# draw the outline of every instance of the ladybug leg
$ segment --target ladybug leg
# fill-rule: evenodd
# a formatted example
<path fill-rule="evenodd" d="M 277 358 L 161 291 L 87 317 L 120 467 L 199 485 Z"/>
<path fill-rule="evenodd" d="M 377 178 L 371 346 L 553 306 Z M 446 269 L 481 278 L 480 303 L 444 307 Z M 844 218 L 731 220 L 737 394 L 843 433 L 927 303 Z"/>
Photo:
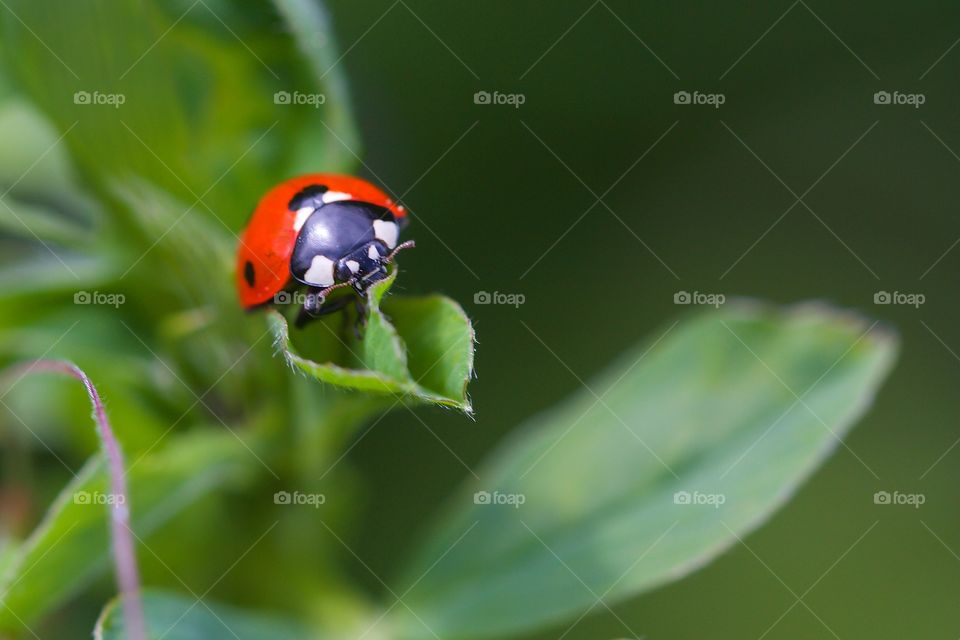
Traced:
<path fill-rule="evenodd" d="M 368 310 L 366 298 L 357 296 L 355 300 L 355 305 L 357 316 L 354 328 L 354 331 L 358 339 L 360 339 L 362 330 L 365 328 L 368 320 Z"/>
<path fill-rule="evenodd" d="M 350 296 L 342 297 L 328 303 L 323 302 L 322 296 L 314 292 L 307 294 L 306 300 L 297 317 L 295 324 L 296 328 L 301 328 L 313 319 L 336 312 L 344 308 L 350 301 Z"/>

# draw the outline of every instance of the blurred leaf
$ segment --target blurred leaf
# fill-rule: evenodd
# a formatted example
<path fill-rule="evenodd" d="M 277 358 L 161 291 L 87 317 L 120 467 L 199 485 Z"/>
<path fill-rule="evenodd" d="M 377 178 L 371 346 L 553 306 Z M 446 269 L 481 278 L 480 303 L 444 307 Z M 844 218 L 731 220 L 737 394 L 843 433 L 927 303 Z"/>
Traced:
<path fill-rule="evenodd" d="M 344 171 L 354 164 L 330 132 L 331 128 L 347 141 L 354 139 L 340 66 L 329 64 L 318 74 L 319 61 L 337 57 L 323 13 L 296 2 L 283 3 L 284 16 L 269 2 L 203 2 L 80 0 L 60 5 L 29 0 L 10 0 L 6 11 L 0 13 L 3 46 L 13 65 L 12 74 L 30 98 L 60 131 L 78 163 L 103 187 L 104 181 L 135 176 L 146 179 L 183 201 L 197 204 L 196 215 L 221 217 L 231 228 L 241 224 L 262 192 L 297 169 Z M 284 104 L 274 99 L 277 92 L 323 95 L 322 104 Z M 284 17 L 297 22 L 284 25 Z M 329 129 L 321 123 L 330 118 Z"/>
<path fill-rule="evenodd" d="M 5 532 L 0 532 L 0 575 L 3 575 L 16 558 L 18 547 L 17 543 Z"/>
<path fill-rule="evenodd" d="M 90 229 L 84 227 L 46 207 L 17 201 L 11 195 L 0 199 L 0 230 L 20 236 L 30 241 L 36 241 L 43 244 L 54 243 L 64 246 L 82 246 L 90 243 L 93 235 Z M 48 247 L 51 252 L 56 252 L 56 248 Z"/>
<path fill-rule="evenodd" d="M 35 359 L 39 354 L 84 363 L 89 374 L 95 377 L 109 407 L 114 427 L 128 455 L 135 455 L 151 447 L 175 424 L 183 428 L 210 420 L 210 411 L 199 403 L 192 412 L 186 410 L 197 400 L 192 392 L 146 349 L 128 322 L 111 307 L 97 304 L 77 305 L 27 321 L 24 325 L 0 330 L 0 362 Z M 52 376 L 31 376 L 17 383 L 16 392 L 5 397 L 5 402 L 18 417 L 31 426 L 41 439 L 54 449 L 78 452 L 81 459 L 96 449 L 97 442 L 91 429 L 63 428 L 76 425 L 76 416 L 87 414 L 87 399 L 81 389 Z M 31 436 L 25 443 L 45 453 L 43 446 Z M 20 426 L 19 420 L 13 419 L 7 422 L 16 429 Z M 109 349 L 110 358 L 103 358 L 104 349 Z"/>
<path fill-rule="evenodd" d="M 391 300 L 390 307 L 396 311 L 391 314 L 396 328 L 380 309 L 380 302 L 396 279 L 395 270 L 388 278 L 372 287 L 368 293 L 369 316 L 362 339 L 336 336 L 332 329 L 324 325 L 330 335 L 314 331 L 304 336 L 328 341 L 331 337 L 343 347 L 343 362 L 317 362 L 298 355 L 291 343 L 286 317 L 273 310 L 268 316 L 278 347 L 290 365 L 318 380 L 341 388 L 381 393 L 398 394 L 418 401 L 455 407 L 469 413 L 471 408 L 466 392 L 466 386 L 472 373 L 473 355 L 473 330 L 467 317 L 456 303 L 440 296 L 418 299 Z"/>
<path fill-rule="evenodd" d="M 105 468 L 99 455 L 92 459 L 63 490 L 41 523 L 20 548 L 17 557 L 0 579 L 0 593 L 4 594 L 4 606 L 0 611 L 0 631 L 22 630 L 40 615 L 61 602 L 109 566 L 108 506 L 95 503 L 95 495 L 105 496 L 109 492 Z M 169 446 L 163 450 L 129 462 L 128 479 L 130 486 L 133 528 L 139 538 L 146 538 L 149 533 L 198 498 L 240 478 L 250 454 L 233 434 L 221 433 L 172 437 Z"/>
<path fill-rule="evenodd" d="M 11 298 L 26 295 L 34 296 L 45 293 L 69 293 L 71 297 L 77 292 L 104 285 L 114 279 L 119 275 L 116 263 L 108 255 L 85 255 L 79 256 L 54 248 L 55 255 L 42 248 L 28 256 L 0 267 L 0 301 L 5 302 Z"/>
<path fill-rule="evenodd" d="M 143 600 L 147 621 L 149 640 L 186 640 L 304 640 L 313 636 L 302 626 L 290 620 L 276 616 L 250 612 L 216 603 L 200 602 L 196 598 L 155 590 L 148 590 L 143 593 Z M 126 640 L 122 611 L 118 600 L 113 600 L 103 611 L 94 631 L 94 640 Z"/>
<path fill-rule="evenodd" d="M 319 86 L 323 86 L 326 93 L 326 119 L 310 118 L 305 123 L 311 130 L 316 129 L 311 135 L 294 137 L 293 141 L 296 145 L 292 173 L 307 173 L 315 170 L 314 157 L 316 152 L 312 147 L 319 138 L 329 147 L 322 154 L 334 166 L 348 167 L 357 163 L 354 154 L 359 154 L 361 145 L 352 114 L 346 78 L 338 69 L 340 58 L 329 16 L 322 2 L 311 0 L 273 0 L 274 5 L 284 18 L 295 39 L 298 48 L 302 51 Z M 330 130 L 336 135 L 327 135 Z"/>
<path fill-rule="evenodd" d="M 422 637 L 425 626 L 444 638 L 504 637 L 572 617 L 602 603 L 611 604 L 681 577 L 705 564 L 769 517 L 825 459 L 857 418 L 866 410 L 895 358 L 896 338 L 861 319 L 812 305 L 783 311 L 755 306 L 729 306 L 692 317 L 657 339 L 650 348 L 634 349 L 591 386 L 596 393 L 582 391 L 534 420 L 502 445 L 479 474 L 481 479 L 456 498 L 452 509 L 409 567 L 404 584 L 414 586 L 404 600 L 417 616 L 395 609 L 403 637 Z"/>
<path fill-rule="evenodd" d="M 19 97 L 13 97 L 0 102 L 0 137 L 5 143 L 0 154 L 0 184 L 3 192 L 15 185 L 23 190 L 38 193 L 60 190 L 72 185 L 72 168 L 66 146 L 61 144 L 61 137 L 54 126 L 43 118 L 27 101 Z"/>

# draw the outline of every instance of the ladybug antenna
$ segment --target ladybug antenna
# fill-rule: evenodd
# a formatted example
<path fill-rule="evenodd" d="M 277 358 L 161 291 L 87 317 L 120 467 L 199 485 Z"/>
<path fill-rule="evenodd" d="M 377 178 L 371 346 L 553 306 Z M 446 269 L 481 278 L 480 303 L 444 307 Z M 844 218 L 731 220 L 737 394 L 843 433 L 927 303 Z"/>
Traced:
<path fill-rule="evenodd" d="M 383 263 L 391 263 L 394 259 L 395 255 L 402 250 L 410 248 L 414 248 L 416 246 L 414 240 L 409 240 L 402 243 L 393 249 L 388 255 L 383 258 Z"/>
<path fill-rule="evenodd" d="M 338 289 L 352 286 L 352 281 L 338 283 L 320 290 L 316 294 L 318 297 L 321 304 L 326 298 L 328 294 Z"/>

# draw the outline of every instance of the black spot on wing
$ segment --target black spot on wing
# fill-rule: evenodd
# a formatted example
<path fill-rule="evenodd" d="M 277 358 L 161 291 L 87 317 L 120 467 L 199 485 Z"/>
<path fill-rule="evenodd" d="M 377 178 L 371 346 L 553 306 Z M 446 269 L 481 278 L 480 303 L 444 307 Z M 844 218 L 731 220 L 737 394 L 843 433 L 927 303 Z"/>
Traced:
<path fill-rule="evenodd" d="M 312 206 L 317 209 L 324 204 L 322 198 L 323 194 L 330 190 L 326 185 L 314 184 L 306 187 L 295 194 L 288 204 L 288 210 L 295 211 L 308 206 Z"/>
<path fill-rule="evenodd" d="M 247 283 L 250 287 L 253 287 L 255 282 L 255 271 L 254 266 L 251 261 L 246 261 L 244 267 L 244 278 Z"/>

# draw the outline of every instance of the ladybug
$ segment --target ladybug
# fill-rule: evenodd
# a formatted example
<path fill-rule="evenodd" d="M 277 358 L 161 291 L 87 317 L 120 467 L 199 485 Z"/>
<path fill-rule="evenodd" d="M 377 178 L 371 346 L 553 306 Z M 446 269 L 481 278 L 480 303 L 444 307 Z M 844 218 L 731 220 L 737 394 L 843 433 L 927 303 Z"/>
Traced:
<path fill-rule="evenodd" d="M 370 182 L 351 176 L 330 174 L 311 174 L 288 180 L 271 189 L 260 201 L 240 239 L 236 264 L 236 284 L 242 306 L 248 310 L 289 299 L 288 290 L 304 286 L 307 294 L 296 323 L 299 328 L 313 318 L 340 310 L 353 299 L 356 303 L 361 322 L 364 318 L 366 293 L 369 287 L 387 277 L 387 268 L 399 251 L 414 246 L 412 240 L 398 244 L 399 231 L 407 222 L 407 211 Z M 340 296 L 328 302 L 328 294 L 341 289 L 351 289 L 356 295 Z"/>

